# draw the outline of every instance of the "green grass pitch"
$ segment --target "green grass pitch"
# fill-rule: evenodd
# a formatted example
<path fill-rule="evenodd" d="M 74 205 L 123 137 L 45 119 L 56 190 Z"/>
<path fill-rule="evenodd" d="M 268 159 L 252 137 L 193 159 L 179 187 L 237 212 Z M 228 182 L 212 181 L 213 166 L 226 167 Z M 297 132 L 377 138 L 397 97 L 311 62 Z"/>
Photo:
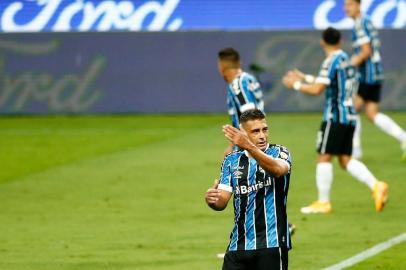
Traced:
<path fill-rule="evenodd" d="M 206 207 L 202 196 L 218 175 L 223 151 L 227 143 L 221 134 L 221 125 L 229 122 L 226 115 L 158 116 L 138 116 L 62 117 L 1 117 L 0 123 L 0 269 L 15 270 L 68 270 L 136 269 L 197 270 L 220 269 L 222 262 L 215 256 L 226 248 L 232 224 L 232 204 L 223 212 L 215 212 Z M 315 140 L 321 117 L 319 114 L 270 114 L 268 115 L 271 142 L 283 144 L 290 149 L 293 159 L 293 168 L 288 206 L 289 219 L 299 227 L 293 238 L 294 249 L 290 253 L 290 269 L 315 270 L 337 263 L 379 243 L 406 231 L 406 163 L 400 160 L 401 151 L 397 142 L 384 134 L 364 119 L 363 130 L 364 161 L 378 178 L 387 180 L 390 186 L 390 201 L 384 212 L 377 214 L 374 210 L 370 192 L 366 187 L 353 179 L 335 164 L 332 198 L 334 213 L 321 216 L 303 216 L 298 209 L 316 198 L 315 178 Z M 351 268 L 355 270 L 394 269 L 406 269 L 406 244 L 402 243 Z M 406 113 L 390 113 L 402 126 L 406 127 Z"/>

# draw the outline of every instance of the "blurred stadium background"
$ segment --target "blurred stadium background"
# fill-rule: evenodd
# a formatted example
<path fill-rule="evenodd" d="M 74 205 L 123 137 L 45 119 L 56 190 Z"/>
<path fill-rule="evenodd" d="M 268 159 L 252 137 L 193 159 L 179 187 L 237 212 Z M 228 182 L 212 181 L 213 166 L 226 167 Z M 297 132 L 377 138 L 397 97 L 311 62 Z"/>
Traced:
<path fill-rule="evenodd" d="M 298 210 L 316 195 L 314 176 L 316 134 L 321 117 L 322 98 L 311 98 L 284 90 L 279 79 L 286 70 L 296 67 L 314 74 L 324 56 L 318 44 L 321 29 L 331 25 L 343 30 L 346 51 L 350 51 L 350 23 L 342 11 L 343 1 L 325 0 L 234 0 L 155 0 L 99 1 L 91 0 L 5 0 L 0 3 L 0 269 L 220 269 L 221 263 L 215 255 L 225 250 L 232 223 L 232 210 L 216 214 L 204 205 L 203 194 L 218 174 L 223 150 L 227 144 L 221 133 L 221 125 L 228 122 L 225 101 L 225 84 L 217 73 L 216 54 L 219 49 L 231 46 L 240 51 L 245 69 L 256 73 L 264 87 L 266 110 L 269 116 L 272 140 L 287 146 L 293 154 L 294 167 L 288 209 L 290 220 L 298 226 L 290 256 L 291 269 L 318 270 L 337 263 L 394 236 L 406 232 L 406 169 L 396 142 L 363 119 L 364 161 L 380 177 L 390 184 L 390 203 L 383 213 L 376 214 L 367 190 L 336 167 L 333 193 L 334 213 L 324 216 L 302 216 Z M 382 106 L 401 126 L 406 127 L 406 30 L 406 0 L 365 0 L 363 9 L 380 29 L 383 62 L 386 76 Z M 402 243 L 348 269 L 406 269 L 406 244 Z"/>

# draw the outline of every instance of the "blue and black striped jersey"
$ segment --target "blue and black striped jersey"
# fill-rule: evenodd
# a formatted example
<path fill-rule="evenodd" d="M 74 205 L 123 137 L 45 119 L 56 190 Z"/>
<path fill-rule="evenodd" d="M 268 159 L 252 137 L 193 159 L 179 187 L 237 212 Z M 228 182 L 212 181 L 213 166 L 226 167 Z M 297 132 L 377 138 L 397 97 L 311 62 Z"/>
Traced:
<path fill-rule="evenodd" d="M 355 54 L 359 53 L 362 45 L 366 44 L 370 44 L 372 51 L 371 56 L 358 67 L 359 75 L 359 79 L 361 83 L 370 84 L 376 84 L 380 83 L 383 79 L 383 71 L 379 49 L 380 49 L 380 41 L 378 36 L 378 32 L 373 25 L 369 17 L 365 16 L 364 17 L 360 17 L 355 20 L 355 24 L 352 32 L 352 36 L 353 46 Z"/>
<path fill-rule="evenodd" d="M 323 61 L 318 77 L 316 79 L 316 83 L 325 84 L 327 87 L 325 93 L 326 97 L 324 107 L 323 121 L 331 121 L 335 123 L 348 124 L 355 125 L 355 121 L 354 119 L 356 112 L 353 103 L 353 94 L 358 86 L 358 82 L 356 78 L 356 73 L 354 68 L 351 64 L 348 56 L 343 50 L 337 50 Z"/>
<path fill-rule="evenodd" d="M 228 86 L 227 93 L 227 100 L 228 112 L 231 117 L 233 126 L 239 129 L 239 118 L 242 113 L 248 110 L 253 109 L 258 109 L 264 111 L 263 93 L 261 87 L 259 83 L 255 77 L 245 72 L 241 72 Z"/>
<path fill-rule="evenodd" d="M 260 167 L 255 159 L 249 157 L 247 151 L 239 151 L 233 152 L 226 156 L 222 165 L 219 189 L 232 192 L 234 196 L 233 203 L 234 205 L 235 223 L 231 233 L 228 251 L 243 250 L 253 250 L 265 248 L 280 247 L 284 247 L 291 248 L 291 243 L 288 225 L 286 210 L 291 168 L 291 158 L 288 149 L 280 145 L 269 145 L 264 152 L 268 155 L 276 159 L 281 160 L 289 166 L 289 172 L 282 177 L 276 178 Z"/>

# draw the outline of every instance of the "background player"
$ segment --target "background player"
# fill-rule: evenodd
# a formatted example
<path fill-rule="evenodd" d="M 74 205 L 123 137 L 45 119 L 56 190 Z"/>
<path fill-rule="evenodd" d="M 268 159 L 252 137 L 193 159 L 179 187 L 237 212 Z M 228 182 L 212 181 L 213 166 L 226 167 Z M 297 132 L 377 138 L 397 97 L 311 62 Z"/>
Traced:
<path fill-rule="evenodd" d="M 369 120 L 371 121 L 383 131 L 397 139 L 401 144 L 403 152 L 403 159 L 406 159 L 406 132 L 389 117 L 384 114 L 379 112 L 379 104 L 381 93 L 383 74 L 380 54 L 379 50 L 380 44 L 377 31 L 373 25 L 369 17 L 365 16 L 361 16 L 361 0 L 345 0 L 344 8 L 348 16 L 354 19 L 355 23 L 352 34 L 352 38 L 354 50 L 354 54 L 351 58 L 351 61 L 354 66 L 358 67 L 360 83 L 358 91 L 355 97 L 355 106 L 358 112 L 365 106 L 365 112 Z M 360 138 L 361 128 L 361 123 L 358 115 L 356 130 L 354 136 L 354 142 L 353 155 L 356 159 L 362 157 L 361 142 Z"/>
<path fill-rule="evenodd" d="M 364 164 L 355 159 L 351 158 L 353 133 L 355 128 L 355 122 L 354 117 L 356 113 L 352 102 L 353 91 L 357 84 L 355 76 L 355 71 L 347 54 L 341 50 L 340 41 L 341 36 L 339 31 L 333 28 L 328 28 L 323 32 L 321 43 L 327 57 L 322 64 L 317 79 L 310 75 L 305 75 L 301 72 L 297 70 L 288 72 L 283 79 L 285 86 L 310 95 L 319 95 L 325 91 L 326 98 L 325 102 L 323 119 L 320 131 L 318 135 L 318 162 L 316 170 L 316 180 L 318 191 L 318 200 L 310 205 L 301 209 L 301 212 L 306 214 L 317 213 L 327 213 L 331 212 L 332 208 L 330 201 L 330 191 L 333 179 L 332 157 L 336 155 L 342 168 L 347 170 L 351 175 L 361 182 L 365 184 L 373 191 L 373 195 L 376 211 L 381 211 L 386 203 L 388 186 L 386 183 L 377 180 Z M 303 80 L 308 83 L 302 83 Z"/>
<path fill-rule="evenodd" d="M 240 55 L 234 48 L 226 48 L 218 52 L 218 69 L 220 74 L 228 84 L 227 91 L 227 100 L 228 112 L 232 120 L 232 124 L 235 128 L 239 128 L 239 118 L 243 112 L 252 109 L 257 109 L 264 111 L 263 93 L 260 85 L 256 78 L 250 74 L 242 70 L 241 66 Z M 226 149 L 225 154 L 229 153 L 234 149 L 232 144 Z"/>
<path fill-rule="evenodd" d="M 234 195 L 234 204 L 235 222 L 226 254 L 224 258 L 223 270 L 283 270 L 288 269 L 288 251 L 291 247 L 286 210 L 286 206 L 290 179 L 291 163 L 289 151 L 283 146 L 268 143 L 268 127 L 264 114 L 259 109 L 245 111 L 240 118 L 241 130 L 229 125 L 223 127 L 224 135 L 228 140 L 242 149 L 231 153 L 225 157 L 222 165 L 220 183 L 216 180 L 214 186 L 208 189 L 205 196 L 206 203 L 213 209 L 219 211 L 224 210 L 233 193 Z"/>
<path fill-rule="evenodd" d="M 257 79 L 252 75 L 242 70 L 241 65 L 240 54 L 233 48 L 226 48 L 219 51 L 218 56 L 218 69 L 220 74 L 228 84 L 227 91 L 227 100 L 228 112 L 231 118 L 233 127 L 239 128 L 239 119 L 242 113 L 248 110 L 254 109 L 258 109 L 264 112 L 263 92 Z M 233 151 L 234 145 L 231 143 L 225 151 L 225 155 Z M 295 224 L 289 224 L 289 228 L 292 235 L 296 229 Z"/>

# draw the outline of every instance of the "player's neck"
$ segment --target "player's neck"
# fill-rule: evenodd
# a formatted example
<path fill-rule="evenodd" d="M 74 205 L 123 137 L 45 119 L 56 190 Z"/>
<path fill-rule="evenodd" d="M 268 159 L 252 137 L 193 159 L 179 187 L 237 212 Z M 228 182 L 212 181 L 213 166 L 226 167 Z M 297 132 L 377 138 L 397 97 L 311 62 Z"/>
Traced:
<path fill-rule="evenodd" d="M 325 50 L 326 56 L 328 57 L 333 54 L 341 50 L 341 47 L 339 46 L 332 46 L 330 47 L 326 47 Z"/>
<path fill-rule="evenodd" d="M 228 83 L 232 83 L 233 80 L 239 75 L 243 72 L 241 68 L 237 68 L 239 69 L 231 69 L 227 70 L 226 75 L 225 73 L 225 78 Z"/>
<path fill-rule="evenodd" d="M 353 17 L 354 20 L 356 20 L 360 18 L 361 16 L 361 11 L 360 11 L 356 13 Z"/>

